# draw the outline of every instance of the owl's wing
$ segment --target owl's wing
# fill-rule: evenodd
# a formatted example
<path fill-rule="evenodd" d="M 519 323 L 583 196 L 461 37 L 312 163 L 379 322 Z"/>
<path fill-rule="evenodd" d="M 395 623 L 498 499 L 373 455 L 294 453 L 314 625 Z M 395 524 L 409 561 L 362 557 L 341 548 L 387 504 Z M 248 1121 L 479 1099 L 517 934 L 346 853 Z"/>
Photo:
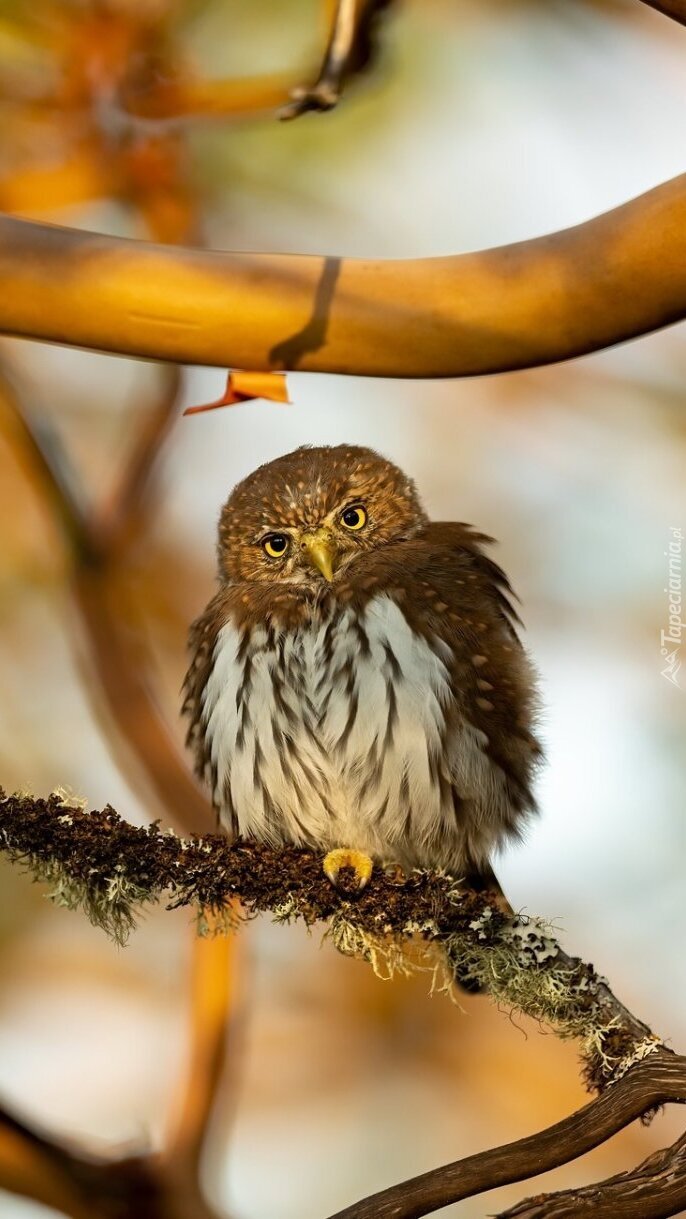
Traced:
<path fill-rule="evenodd" d="M 433 522 L 412 539 L 389 548 L 385 559 L 379 551 L 379 564 L 386 563 L 385 582 L 415 631 L 441 652 L 449 677 L 452 698 L 445 712 L 442 765 L 449 776 L 457 818 L 470 831 L 466 836 L 469 855 L 481 866 L 495 843 L 520 833 L 528 814 L 536 809 L 531 784 L 542 751 L 534 733 L 538 703 L 534 670 L 516 632 L 520 622 L 514 603 L 516 597 L 502 569 L 483 552 L 492 539 L 463 524 Z"/>
<path fill-rule="evenodd" d="M 484 552 L 484 546 L 496 545 L 496 539 L 486 534 L 476 531 L 470 524 L 453 522 L 433 522 L 426 527 L 425 534 L 429 549 L 437 548 L 441 556 L 451 556 L 450 569 L 445 572 L 454 595 L 460 589 L 464 590 L 458 596 L 459 601 L 472 608 L 485 597 L 493 606 L 513 635 L 517 638 L 517 628 L 523 625 L 514 604 L 519 600 L 507 576 L 501 567 Z M 467 579 L 461 584 L 454 583 L 462 577 Z"/>
<path fill-rule="evenodd" d="M 203 724 L 203 695 L 213 668 L 215 647 L 219 632 L 231 617 L 232 609 L 232 599 L 227 589 L 223 587 L 214 597 L 203 612 L 192 624 L 189 631 L 188 644 L 191 659 L 182 687 L 182 713 L 188 720 L 186 744 L 193 754 L 195 774 L 214 792 L 216 776 L 213 772 L 213 766 Z"/>
<path fill-rule="evenodd" d="M 517 598 L 505 573 L 483 550 L 493 539 L 462 524 L 437 524 L 428 527 L 429 540 L 450 556 L 445 568 L 444 587 L 449 607 L 447 621 L 434 619 L 433 625 L 446 639 L 453 652 L 452 672 L 454 687 L 460 694 L 465 713 L 484 739 L 484 751 L 506 776 L 512 812 L 534 811 L 532 781 L 542 753 L 535 731 L 539 702 L 534 668 L 519 638 L 518 629 L 522 624 L 514 604 Z"/>

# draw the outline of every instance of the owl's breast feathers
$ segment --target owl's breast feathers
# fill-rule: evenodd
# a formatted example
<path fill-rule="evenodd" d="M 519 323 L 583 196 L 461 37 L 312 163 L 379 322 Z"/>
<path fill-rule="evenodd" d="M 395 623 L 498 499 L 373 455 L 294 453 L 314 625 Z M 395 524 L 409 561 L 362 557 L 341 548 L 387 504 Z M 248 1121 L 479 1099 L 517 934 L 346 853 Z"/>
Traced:
<path fill-rule="evenodd" d="M 192 659 L 185 683 L 184 710 L 190 718 L 188 740 L 195 754 L 197 772 L 209 780 L 222 821 L 235 832 L 276 842 L 293 841 L 323 848 L 346 844 L 408 866 L 432 866 L 454 871 L 482 867 L 497 844 L 520 831 L 534 804 L 530 786 L 540 750 L 532 731 L 537 701 L 532 668 L 515 632 L 517 618 L 507 577 L 480 549 L 489 539 L 464 525 L 431 524 L 417 537 L 362 555 L 316 598 L 296 585 L 250 583 L 223 586 L 190 630 Z"/>

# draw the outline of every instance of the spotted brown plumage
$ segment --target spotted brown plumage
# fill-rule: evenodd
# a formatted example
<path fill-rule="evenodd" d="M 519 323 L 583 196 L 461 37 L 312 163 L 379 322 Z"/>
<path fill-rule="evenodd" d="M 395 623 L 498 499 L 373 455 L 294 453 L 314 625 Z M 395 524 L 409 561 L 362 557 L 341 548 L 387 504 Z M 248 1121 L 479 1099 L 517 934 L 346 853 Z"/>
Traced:
<path fill-rule="evenodd" d="M 540 750 L 534 732 L 536 697 L 533 671 L 517 634 L 518 620 L 508 579 L 483 549 L 493 540 L 464 524 L 429 522 L 411 479 L 368 448 L 303 448 L 261 467 L 234 489 L 221 513 L 219 528 L 219 589 L 190 631 L 191 664 L 185 682 L 184 709 L 190 720 L 188 737 L 199 773 L 208 780 L 221 821 L 233 833 L 274 843 L 293 842 L 329 850 L 344 846 L 401 866 L 441 868 L 453 874 L 486 873 L 493 850 L 519 834 L 534 806 L 532 780 Z"/>

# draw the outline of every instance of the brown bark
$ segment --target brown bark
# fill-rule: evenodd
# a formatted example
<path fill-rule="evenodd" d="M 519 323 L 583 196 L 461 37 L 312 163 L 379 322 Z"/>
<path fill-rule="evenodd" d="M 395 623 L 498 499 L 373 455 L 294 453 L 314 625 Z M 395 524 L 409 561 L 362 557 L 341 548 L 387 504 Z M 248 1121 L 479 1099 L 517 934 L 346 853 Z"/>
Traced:
<path fill-rule="evenodd" d="M 653 8 L 683 25 L 686 25 L 686 0 L 642 0 L 642 2 Z"/>
<path fill-rule="evenodd" d="M 653 1153 L 637 1168 L 620 1174 L 603 1182 L 582 1188 L 531 1198 L 503 1213 L 497 1219 L 583 1219 L 584 1215 L 598 1219 L 667 1219 L 686 1207 L 686 1134 L 671 1146 Z"/>
<path fill-rule="evenodd" d="M 416 1219 L 448 1205 L 504 1185 L 527 1179 L 574 1160 L 605 1141 L 654 1106 L 669 1102 L 686 1103 L 686 1058 L 659 1051 L 636 1066 L 601 1096 L 562 1121 L 522 1140 L 471 1156 L 413 1178 L 369 1197 L 338 1213 L 330 1219 Z M 576 1216 L 586 1212 L 569 1211 Z M 520 1215 L 516 1208 L 511 1215 Z M 569 1194 L 574 1200 L 576 1190 Z"/>

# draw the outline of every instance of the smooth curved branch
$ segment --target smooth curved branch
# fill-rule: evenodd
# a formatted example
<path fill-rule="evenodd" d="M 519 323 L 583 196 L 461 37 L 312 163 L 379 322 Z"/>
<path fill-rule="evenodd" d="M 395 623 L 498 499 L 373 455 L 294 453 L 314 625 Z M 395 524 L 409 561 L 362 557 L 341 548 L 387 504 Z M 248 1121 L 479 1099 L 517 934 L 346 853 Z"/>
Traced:
<path fill-rule="evenodd" d="M 372 261 L 293 255 L 231 253 L 155 245 L 30 222 L 6 216 L 0 218 L 0 333 L 147 358 L 260 370 L 279 369 L 404 378 L 456 377 L 500 372 L 564 360 L 613 345 L 679 321 L 686 315 L 686 174 L 580 226 L 537 239 L 472 254 L 402 261 Z"/>

